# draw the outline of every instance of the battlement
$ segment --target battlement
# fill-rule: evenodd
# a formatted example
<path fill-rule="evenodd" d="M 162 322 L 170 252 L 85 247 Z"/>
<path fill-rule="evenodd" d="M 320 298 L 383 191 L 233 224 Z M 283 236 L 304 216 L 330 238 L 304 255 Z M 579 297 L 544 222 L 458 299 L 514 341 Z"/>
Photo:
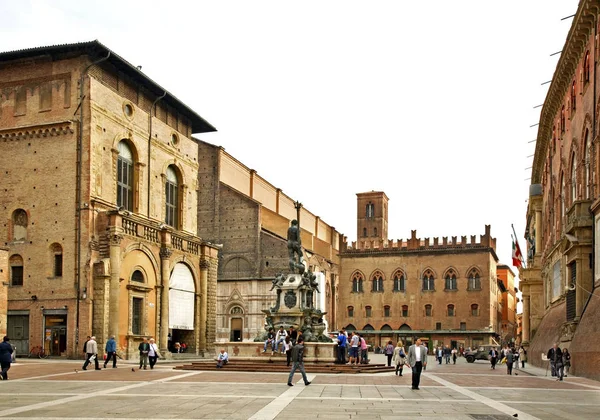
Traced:
<path fill-rule="evenodd" d="M 394 240 L 366 239 L 352 242 L 352 246 L 346 246 L 344 252 L 359 252 L 367 250 L 374 251 L 397 250 L 402 251 L 425 250 L 448 249 L 488 248 L 496 249 L 496 238 L 491 238 L 491 225 L 485 225 L 485 233 L 479 236 L 479 241 L 477 241 L 477 235 L 470 235 L 469 241 L 466 236 L 461 236 L 459 241 L 458 236 L 444 237 L 424 238 L 417 238 L 417 230 L 411 230 L 411 237 L 405 240 L 401 239 Z"/>

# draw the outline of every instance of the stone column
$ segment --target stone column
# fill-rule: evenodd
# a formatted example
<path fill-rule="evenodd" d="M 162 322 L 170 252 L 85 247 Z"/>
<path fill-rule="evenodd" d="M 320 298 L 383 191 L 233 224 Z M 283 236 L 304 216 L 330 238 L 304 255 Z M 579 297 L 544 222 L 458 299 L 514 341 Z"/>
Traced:
<path fill-rule="evenodd" d="M 161 263 L 161 277 L 162 291 L 160 313 L 160 328 L 159 343 L 160 351 L 164 354 L 168 354 L 168 342 L 169 320 L 169 288 L 170 266 L 170 259 L 172 252 L 170 248 L 165 247 L 161 247 L 160 253 Z"/>
<path fill-rule="evenodd" d="M 200 297 L 200 303 L 198 308 L 199 312 L 198 322 L 199 324 L 199 350 L 205 352 L 207 349 L 207 338 L 206 334 L 207 328 L 207 316 L 208 294 L 208 272 L 210 265 L 209 261 L 202 259 L 200 262 L 200 289 L 199 293 Z"/>
<path fill-rule="evenodd" d="M 523 304 L 522 327 L 522 343 L 529 343 L 530 335 L 530 297 L 527 295 L 523 295 Z"/>
<path fill-rule="evenodd" d="M 119 333 L 120 297 L 120 279 L 121 257 L 121 243 L 123 236 L 118 233 L 114 232 L 109 235 L 110 280 L 109 303 L 109 328 L 108 335 L 114 335 L 118 341 Z"/>

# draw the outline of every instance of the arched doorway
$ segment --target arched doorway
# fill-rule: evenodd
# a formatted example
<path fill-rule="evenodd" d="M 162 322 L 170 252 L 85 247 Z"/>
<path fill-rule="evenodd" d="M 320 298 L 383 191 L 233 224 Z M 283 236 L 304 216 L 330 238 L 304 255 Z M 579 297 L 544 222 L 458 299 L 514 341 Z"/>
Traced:
<path fill-rule="evenodd" d="M 402 324 L 399 329 L 398 340 L 402 342 L 404 347 L 407 348 L 411 345 L 413 344 L 413 339 L 412 330 L 410 326 L 406 324 Z"/>
<path fill-rule="evenodd" d="M 176 263 L 172 272 L 169 283 L 169 328 L 171 335 L 171 343 L 187 344 L 184 348 L 188 348 L 195 343 L 194 336 L 195 290 L 193 274 L 188 266 L 182 263 Z"/>

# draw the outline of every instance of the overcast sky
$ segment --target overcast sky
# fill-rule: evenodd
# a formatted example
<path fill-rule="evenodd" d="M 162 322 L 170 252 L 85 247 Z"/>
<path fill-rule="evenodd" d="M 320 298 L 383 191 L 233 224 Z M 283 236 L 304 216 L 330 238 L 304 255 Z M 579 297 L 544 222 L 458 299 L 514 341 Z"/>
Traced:
<path fill-rule="evenodd" d="M 515 227 L 522 249 L 531 162 L 537 131 L 540 110 L 549 85 L 540 85 L 551 79 L 559 56 L 549 56 L 561 50 L 573 19 L 560 20 L 576 12 L 577 0 L 430 1 L 162 1 L 0 0 L 0 51 L 97 39 L 133 64 L 196 111 L 219 130 L 215 133 L 197 135 L 203 140 L 217 144 L 348 237 L 349 241 L 356 240 L 356 193 L 382 189 L 389 197 L 389 239 L 407 238 L 415 228 L 419 237 L 483 235 L 485 224 L 491 224 L 501 262 L 511 265 L 511 222 Z"/>

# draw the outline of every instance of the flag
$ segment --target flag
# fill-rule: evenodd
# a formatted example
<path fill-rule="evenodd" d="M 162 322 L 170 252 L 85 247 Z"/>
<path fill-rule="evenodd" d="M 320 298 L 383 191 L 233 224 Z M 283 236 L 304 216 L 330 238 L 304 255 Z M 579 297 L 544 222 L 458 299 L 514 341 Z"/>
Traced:
<path fill-rule="evenodd" d="M 512 263 L 514 267 L 520 268 L 522 265 L 522 261 L 523 259 L 522 254 L 517 241 L 516 244 L 513 238 L 512 245 Z"/>

